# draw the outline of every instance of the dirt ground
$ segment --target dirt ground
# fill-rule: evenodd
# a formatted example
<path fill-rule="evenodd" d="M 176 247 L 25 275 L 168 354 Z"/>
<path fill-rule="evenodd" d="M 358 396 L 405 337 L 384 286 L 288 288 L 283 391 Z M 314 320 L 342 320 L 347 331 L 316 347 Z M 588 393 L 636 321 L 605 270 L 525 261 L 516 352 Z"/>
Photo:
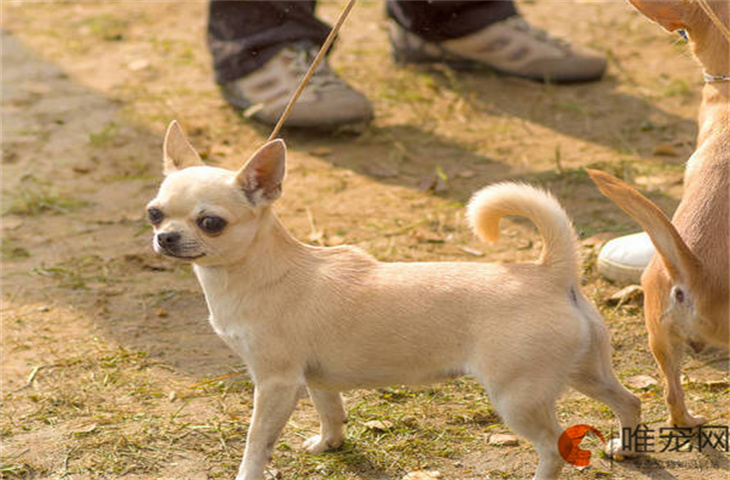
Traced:
<path fill-rule="evenodd" d="M 251 407 L 252 387 L 240 362 L 211 331 L 201 293 L 189 267 L 156 257 L 143 210 L 161 180 L 161 142 L 165 126 L 172 118 L 180 121 L 207 162 L 235 169 L 266 139 L 269 129 L 252 124 L 225 104 L 214 85 L 205 40 L 206 2 L 3 2 L 2 7 L 2 350 L 1 475 L 6 478 L 233 478 L 242 454 Z M 637 185 L 669 213 L 680 199 L 683 164 L 693 149 L 701 75 L 684 44 L 647 21 L 622 1 L 522 2 L 519 7 L 532 23 L 606 53 L 611 61 L 607 77 L 599 83 L 571 86 L 542 85 L 481 72 L 396 67 L 389 56 L 382 2 L 360 1 L 346 23 L 332 60 L 333 67 L 373 101 L 377 118 L 364 132 L 324 135 L 284 132 L 290 150 L 288 178 L 277 212 L 298 238 L 320 245 L 357 244 L 383 260 L 528 261 L 537 257 L 541 243 L 527 222 L 507 219 L 500 242 L 488 246 L 473 239 L 463 219 L 463 204 L 481 185 L 514 178 L 553 190 L 574 220 L 582 240 L 585 290 L 600 308 L 612 333 L 614 369 L 624 383 L 646 374 L 659 383 L 631 387 L 643 399 L 643 421 L 656 431 L 666 422 L 661 376 L 649 353 L 639 300 L 613 305 L 608 298 L 621 288 L 597 277 L 594 260 L 602 240 L 636 230 L 635 225 L 597 192 L 580 168 L 589 166 L 609 171 Z M 350 419 L 347 443 L 338 451 L 317 456 L 302 454 L 299 443 L 318 429 L 312 402 L 303 399 L 275 450 L 270 474 L 286 479 L 397 479 L 414 470 L 437 470 L 448 480 L 526 478 L 534 471 L 537 456 L 527 441 L 511 447 L 489 445 L 490 434 L 511 432 L 495 414 L 480 387 L 469 378 L 442 385 L 348 392 Z M 599 444 L 593 444 L 593 465 L 582 470 L 566 466 L 565 479 L 726 479 L 730 470 L 728 455 L 719 449 L 651 453 L 640 461 L 616 463 L 598 456 Z M 728 353 L 711 352 L 685 360 L 685 384 L 689 406 L 718 426 L 728 426 Z M 590 424 L 607 434 L 619 427 L 610 410 L 569 390 L 557 406 L 562 425 Z M 330 1 L 320 5 L 321 16 L 331 21 L 344 4 Z M 435 193 L 422 188 L 435 174 L 446 178 L 445 190 Z M 388 420 L 382 428 L 373 427 L 372 420 Z"/>

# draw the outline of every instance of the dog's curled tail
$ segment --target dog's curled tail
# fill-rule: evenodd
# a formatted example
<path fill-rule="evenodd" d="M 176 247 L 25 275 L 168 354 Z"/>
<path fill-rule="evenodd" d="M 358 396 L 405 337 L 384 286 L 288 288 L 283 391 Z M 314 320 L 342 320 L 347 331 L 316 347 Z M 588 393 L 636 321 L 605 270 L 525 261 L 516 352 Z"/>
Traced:
<path fill-rule="evenodd" d="M 467 216 L 470 224 L 479 238 L 485 241 L 492 242 L 499 238 L 499 220 L 506 215 L 519 215 L 527 218 L 534 223 L 543 239 L 544 243 L 538 264 L 547 266 L 568 283 L 579 279 L 578 268 L 577 238 L 571 221 L 557 200 L 547 192 L 528 185 L 515 183 L 500 183 L 486 187 L 474 194 L 467 207 Z"/>

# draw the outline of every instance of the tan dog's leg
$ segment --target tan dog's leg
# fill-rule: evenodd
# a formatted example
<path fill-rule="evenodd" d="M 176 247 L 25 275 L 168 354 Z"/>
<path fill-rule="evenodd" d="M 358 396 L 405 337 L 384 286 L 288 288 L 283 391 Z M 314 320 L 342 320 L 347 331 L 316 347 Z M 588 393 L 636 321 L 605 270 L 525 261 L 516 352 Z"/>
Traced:
<path fill-rule="evenodd" d="M 683 352 L 683 345 L 673 342 L 667 335 L 662 332 L 655 333 L 650 331 L 649 340 L 650 348 L 666 379 L 666 401 L 670 415 L 670 424 L 684 428 L 694 428 L 705 422 L 705 418 L 700 416 L 693 416 L 688 410 L 684 401 L 684 394 L 681 384 L 681 363 Z"/>
<path fill-rule="evenodd" d="M 601 327 L 601 331 L 594 332 L 594 338 L 579 372 L 571 378 L 571 385 L 577 390 L 603 403 L 611 408 L 620 420 L 622 436 L 625 428 L 634 430 L 640 421 L 641 413 L 641 401 L 618 382 L 611 368 L 611 356 L 607 333 Z M 636 456 L 636 453 L 628 450 L 622 450 L 622 442 L 620 437 L 609 441 L 606 446 L 606 452 L 610 455 Z"/>
<path fill-rule="evenodd" d="M 285 381 L 281 379 L 263 381 L 255 387 L 254 398 L 254 408 L 243 458 L 236 480 L 262 480 L 266 464 L 271 456 L 274 445 L 296 405 L 300 384 L 296 381 Z"/>
<path fill-rule="evenodd" d="M 559 392 L 556 388 L 555 378 L 549 374 L 543 377 L 535 375 L 528 379 L 512 381 L 509 385 L 504 385 L 497 388 L 487 388 L 492 397 L 492 402 L 498 412 L 512 429 L 532 442 L 538 453 L 539 459 L 538 467 L 533 480 L 551 480 L 558 479 L 564 463 L 558 449 L 558 442 L 562 431 L 555 414 L 555 401 Z"/>
<path fill-rule="evenodd" d="M 337 448 L 342 445 L 345 435 L 345 430 L 344 426 L 346 418 L 346 414 L 340 393 L 321 390 L 309 387 L 309 392 L 320 419 L 320 434 L 312 437 L 306 440 L 303 445 L 305 451 L 312 454 L 318 454 L 331 449 Z"/>

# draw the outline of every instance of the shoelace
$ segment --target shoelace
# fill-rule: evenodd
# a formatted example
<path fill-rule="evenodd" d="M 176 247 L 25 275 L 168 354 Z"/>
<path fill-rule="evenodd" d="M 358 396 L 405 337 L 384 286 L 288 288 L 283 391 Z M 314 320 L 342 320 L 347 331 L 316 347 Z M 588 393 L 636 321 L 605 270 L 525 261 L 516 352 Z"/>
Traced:
<path fill-rule="evenodd" d="M 553 45 L 565 51 L 570 51 L 570 43 L 562 39 L 554 37 L 543 30 L 532 26 L 523 19 L 517 16 L 512 22 L 515 29 L 528 33 L 537 40 L 541 42 Z"/>
<path fill-rule="evenodd" d="M 304 76 L 317 53 L 315 49 L 292 49 L 285 52 L 285 57 L 291 62 L 290 67 L 293 73 L 298 77 Z M 338 88 L 342 87 L 342 81 L 329 67 L 324 60 L 314 73 L 309 82 L 310 85 L 319 90 L 324 90 Z"/>

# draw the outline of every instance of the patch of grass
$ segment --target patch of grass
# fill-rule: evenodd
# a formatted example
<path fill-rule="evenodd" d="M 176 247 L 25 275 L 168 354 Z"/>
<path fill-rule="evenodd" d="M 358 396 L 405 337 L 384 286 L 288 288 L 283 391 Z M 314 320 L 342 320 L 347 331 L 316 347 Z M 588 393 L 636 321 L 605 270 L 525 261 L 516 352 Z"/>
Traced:
<path fill-rule="evenodd" d="M 89 133 L 89 143 L 94 147 L 100 148 L 109 145 L 113 141 L 117 134 L 119 129 L 117 125 L 113 122 L 107 125 L 100 131 L 96 133 Z"/>
<path fill-rule="evenodd" d="M 2 238 L 0 241 L 0 258 L 4 261 L 12 260 L 16 260 L 30 257 L 30 254 L 28 250 L 20 246 L 18 246 L 15 240 L 8 238 Z"/>
<path fill-rule="evenodd" d="M 106 263 L 99 257 L 95 255 L 75 258 L 49 266 L 43 264 L 32 269 L 32 273 L 36 275 L 51 278 L 59 281 L 61 287 L 68 288 L 75 290 L 83 290 L 88 289 L 88 283 L 109 283 L 109 274 Z"/>
<path fill-rule="evenodd" d="M 87 202 L 69 196 L 58 191 L 52 187 L 29 176 L 12 194 L 8 206 L 2 213 L 4 215 L 9 214 L 29 216 L 34 216 L 46 213 L 68 214 L 86 205 Z"/>
<path fill-rule="evenodd" d="M 112 14 L 98 14 L 85 19 L 80 22 L 81 26 L 88 28 L 91 34 L 105 41 L 113 42 L 124 41 L 125 35 L 131 21 Z"/>
<path fill-rule="evenodd" d="M 672 78 L 664 85 L 661 91 L 663 96 L 668 97 L 689 97 L 693 95 L 694 89 L 684 80 L 676 78 Z"/>

